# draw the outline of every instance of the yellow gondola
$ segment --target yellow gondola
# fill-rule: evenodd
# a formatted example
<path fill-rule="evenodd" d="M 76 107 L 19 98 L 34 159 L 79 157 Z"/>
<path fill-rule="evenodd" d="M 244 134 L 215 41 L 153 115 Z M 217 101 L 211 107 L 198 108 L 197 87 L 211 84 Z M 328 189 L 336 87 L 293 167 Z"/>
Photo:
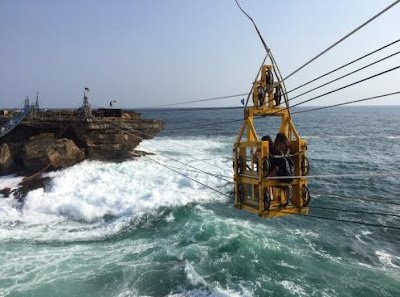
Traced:
<path fill-rule="evenodd" d="M 308 204 L 310 200 L 310 195 L 307 185 L 307 176 L 309 169 L 309 164 L 306 156 L 307 144 L 305 140 L 300 137 L 291 119 L 287 101 L 285 107 L 281 106 L 282 89 L 280 83 L 274 81 L 272 65 L 264 65 L 261 69 L 261 78 L 254 83 L 252 93 L 253 107 L 246 106 L 244 110 L 244 120 L 233 149 L 233 159 L 235 190 L 235 207 L 245 210 L 263 217 L 277 217 L 297 213 L 308 213 Z M 259 138 L 255 129 L 253 120 L 253 116 L 276 116 L 281 118 L 279 133 L 284 133 L 289 141 L 290 155 L 274 156 L 270 153 L 269 141 L 263 141 Z M 280 157 L 291 158 L 294 169 L 293 176 L 283 178 L 271 176 L 271 159 Z"/>

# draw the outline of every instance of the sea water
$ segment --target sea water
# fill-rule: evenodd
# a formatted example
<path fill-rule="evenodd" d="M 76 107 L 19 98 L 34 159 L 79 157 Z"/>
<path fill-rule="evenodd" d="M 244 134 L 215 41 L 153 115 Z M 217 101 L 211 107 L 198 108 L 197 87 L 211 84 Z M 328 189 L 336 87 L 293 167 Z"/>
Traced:
<path fill-rule="evenodd" d="M 0 296 L 303 296 L 400 296 L 400 230 L 330 220 L 306 216 L 288 216 L 280 218 L 263 219 L 233 207 L 232 150 L 241 122 L 213 124 L 242 118 L 243 110 L 217 110 L 209 111 L 144 111 L 144 118 L 161 118 L 166 120 L 166 127 L 156 139 L 143 141 L 139 149 L 155 154 L 122 163 L 86 161 L 67 169 L 50 173 L 52 180 L 46 188 L 31 191 L 23 203 L 10 198 L 0 198 Z M 310 215 L 400 228 L 399 210 L 400 172 L 400 107 L 347 107 L 295 114 L 293 120 L 299 132 L 308 142 L 308 155 L 311 165 L 310 176 L 330 175 L 334 177 L 309 179 L 309 187 L 311 194 Z M 279 124 L 269 117 L 255 121 L 258 134 L 275 136 Z M 9 175 L 0 179 L 0 187 L 15 186 L 22 178 Z M 381 199 L 385 203 L 340 198 L 323 193 Z"/>

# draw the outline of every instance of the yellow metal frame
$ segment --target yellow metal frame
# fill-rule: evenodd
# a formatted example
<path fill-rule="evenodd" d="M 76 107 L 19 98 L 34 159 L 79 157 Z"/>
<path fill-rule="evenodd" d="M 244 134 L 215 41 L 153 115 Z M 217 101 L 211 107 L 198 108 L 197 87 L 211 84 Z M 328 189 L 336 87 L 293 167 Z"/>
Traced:
<path fill-rule="evenodd" d="M 281 118 L 280 133 L 284 133 L 288 138 L 290 143 L 290 151 L 293 157 L 295 172 L 295 176 L 302 176 L 301 165 L 303 159 L 306 155 L 307 145 L 306 141 L 300 137 L 290 117 L 289 110 L 278 105 L 274 105 L 274 88 L 280 84 L 276 82 L 268 86 L 267 73 L 272 73 L 272 65 L 264 65 L 261 72 L 261 76 L 260 80 L 256 81 L 253 86 L 253 107 L 246 107 L 244 115 L 244 120 L 235 143 L 233 151 L 234 169 L 235 193 L 235 207 L 265 217 L 276 217 L 296 213 L 307 213 L 309 208 L 303 207 L 304 203 L 302 198 L 303 190 L 307 185 L 307 178 L 303 176 L 299 178 L 294 179 L 290 185 L 292 194 L 292 206 L 284 206 L 288 202 L 284 191 L 290 186 L 276 179 L 269 179 L 263 176 L 262 164 L 264 159 L 270 157 L 269 145 L 268 141 L 261 141 L 254 127 L 254 116 L 277 116 Z M 269 191 L 271 198 L 271 203 L 269 209 L 266 209 L 264 203 L 264 191 Z M 238 161 L 239 155 L 243 161 L 241 174 L 238 170 Z M 240 202 L 239 191 L 240 184 L 244 199 Z M 258 98 L 263 95 L 265 96 L 261 105 Z M 259 92 L 260 86 L 265 90 L 264 94 Z M 253 157 L 257 151 L 257 158 Z M 260 168 L 257 172 L 256 168 Z"/>

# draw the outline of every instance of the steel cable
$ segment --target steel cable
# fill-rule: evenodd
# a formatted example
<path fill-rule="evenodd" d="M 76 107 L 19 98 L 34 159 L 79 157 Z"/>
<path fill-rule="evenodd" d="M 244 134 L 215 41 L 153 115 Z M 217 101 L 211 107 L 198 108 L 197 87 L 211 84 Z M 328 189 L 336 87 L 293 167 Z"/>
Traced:
<path fill-rule="evenodd" d="M 287 92 L 286 94 L 290 93 L 307 85 L 318 80 L 331 74 L 348 66 L 365 58 L 384 49 L 393 45 L 399 42 L 400 42 L 400 39 L 398 39 L 388 44 L 360 57 L 345 64 L 330 71 L 311 80 L 303 84 L 288 91 Z"/>
<path fill-rule="evenodd" d="M 400 2 L 400 0 L 396 0 L 391 4 L 372 17 L 362 24 L 340 39 L 317 55 L 301 66 L 292 72 L 283 79 L 283 81 L 284 81 L 305 67 L 323 55 L 336 46 L 355 33 L 387 11 L 396 5 Z"/>

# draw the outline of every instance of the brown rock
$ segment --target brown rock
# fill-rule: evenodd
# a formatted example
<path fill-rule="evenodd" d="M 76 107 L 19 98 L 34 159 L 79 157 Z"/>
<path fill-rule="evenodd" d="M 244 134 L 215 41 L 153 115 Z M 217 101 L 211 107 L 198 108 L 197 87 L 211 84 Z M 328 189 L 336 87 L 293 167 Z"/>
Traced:
<path fill-rule="evenodd" d="M 0 147 L 0 172 L 5 173 L 7 172 L 15 166 L 14 162 L 10 152 L 9 146 L 6 144 L 1 144 Z"/>
<path fill-rule="evenodd" d="M 9 198 L 11 191 L 11 189 L 7 187 L 5 188 L 4 188 L 0 190 L 0 194 L 3 195 L 4 198 Z"/>
<path fill-rule="evenodd" d="M 85 158 L 85 154 L 72 140 L 64 138 L 60 139 L 56 139 L 47 135 L 30 140 L 26 146 L 24 152 L 23 160 L 25 168 L 26 169 L 33 172 L 39 171 L 44 169 L 53 170 L 65 168 L 73 165 L 81 161 Z"/>

